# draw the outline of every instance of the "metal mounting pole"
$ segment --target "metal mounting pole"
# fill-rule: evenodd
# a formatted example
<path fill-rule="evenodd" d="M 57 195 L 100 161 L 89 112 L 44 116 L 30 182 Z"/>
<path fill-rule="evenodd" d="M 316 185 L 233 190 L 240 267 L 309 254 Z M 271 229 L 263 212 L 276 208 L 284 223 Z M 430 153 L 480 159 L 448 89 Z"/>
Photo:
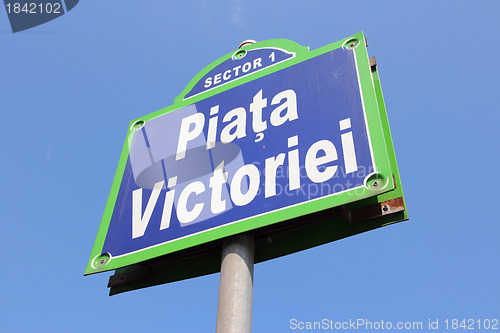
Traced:
<path fill-rule="evenodd" d="M 250 333 L 252 322 L 253 282 L 254 252 L 254 238 L 252 234 L 247 233 L 230 237 L 224 240 L 222 252 L 222 257 L 216 325 L 216 333 Z"/>

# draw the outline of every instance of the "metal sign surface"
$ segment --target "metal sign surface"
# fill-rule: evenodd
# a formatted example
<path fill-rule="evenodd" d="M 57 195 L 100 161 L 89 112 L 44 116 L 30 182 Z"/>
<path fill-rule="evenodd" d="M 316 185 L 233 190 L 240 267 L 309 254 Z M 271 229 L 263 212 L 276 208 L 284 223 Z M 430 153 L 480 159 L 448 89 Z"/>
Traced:
<path fill-rule="evenodd" d="M 264 228 L 282 222 L 380 195 L 395 189 L 397 168 L 391 160 L 382 118 L 362 33 L 311 52 L 290 41 L 282 40 L 266 41 L 247 46 L 216 61 L 195 77 L 172 106 L 131 122 L 112 189 L 98 235 L 85 274 L 120 268 L 211 242 L 237 233 Z"/>

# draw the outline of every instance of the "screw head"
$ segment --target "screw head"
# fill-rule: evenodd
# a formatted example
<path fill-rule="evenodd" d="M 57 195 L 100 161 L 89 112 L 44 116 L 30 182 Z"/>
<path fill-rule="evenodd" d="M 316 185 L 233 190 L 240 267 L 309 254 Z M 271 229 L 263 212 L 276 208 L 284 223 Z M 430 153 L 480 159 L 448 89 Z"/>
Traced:
<path fill-rule="evenodd" d="M 247 39 L 249 40 L 246 40 L 241 43 L 240 44 L 238 48 L 241 48 L 247 45 L 250 45 L 256 43 L 257 41 L 251 39 Z"/>
<path fill-rule="evenodd" d="M 133 125 L 132 125 L 130 129 L 133 131 L 137 131 L 143 128 L 145 124 L 145 122 L 141 120 L 136 121 Z"/>
<path fill-rule="evenodd" d="M 373 181 L 372 185 L 375 187 L 376 187 L 380 186 L 381 182 L 378 180 L 374 180 L 376 181 Z"/>
<path fill-rule="evenodd" d="M 92 265 L 93 268 L 95 269 L 99 269 L 105 266 L 109 263 L 111 259 L 111 255 L 108 253 L 102 253 L 104 254 L 97 255 L 94 259 Z"/>
<path fill-rule="evenodd" d="M 351 50 L 356 48 L 360 43 L 360 41 L 356 38 L 352 38 L 344 42 L 343 47 L 345 49 Z"/>
<path fill-rule="evenodd" d="M 382 208 L 383 213 L 384 212 L 388 212 L 390 208 L 388 205 L 384 205 Z"/>

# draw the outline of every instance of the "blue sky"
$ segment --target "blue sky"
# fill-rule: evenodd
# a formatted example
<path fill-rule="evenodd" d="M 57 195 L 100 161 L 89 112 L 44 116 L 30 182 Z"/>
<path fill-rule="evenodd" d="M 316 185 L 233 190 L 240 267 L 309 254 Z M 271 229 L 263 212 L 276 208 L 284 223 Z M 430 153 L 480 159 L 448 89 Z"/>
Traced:
<path fill-rule="evenodd" d="M 285 38 L 315 49 L 363 30 L 367 36 L 369 55 L 376 55 L 410 220 L 261 264 L 255 266 L 253 332 L 292 332 L 289 321 L 354 320 L 361 318 L 373 321 L 417 321 L 463 319 L 500 319 L 500 283 L 498 197 L 494 176 L 499 172 L 499 94 L 500 6 L 499 1 L 175 1 L 86 1 L 80 2 L 73 10 L 52 22 L 12 35 L 5 11 L 0 10 L 0 110 L 2 117 L 0 210 L 1 216 L 0 249 L 4 257 L 0 277 L 0 332 L 203 332 L 215 330 L 219 275 L 217 274 L 109 297 L 106 285 L 111 272 L 82 277 L 100 223 L 129 121 L 172 104 L 191 78 L 212 61 L 237 48 L 241 40 Z"/>

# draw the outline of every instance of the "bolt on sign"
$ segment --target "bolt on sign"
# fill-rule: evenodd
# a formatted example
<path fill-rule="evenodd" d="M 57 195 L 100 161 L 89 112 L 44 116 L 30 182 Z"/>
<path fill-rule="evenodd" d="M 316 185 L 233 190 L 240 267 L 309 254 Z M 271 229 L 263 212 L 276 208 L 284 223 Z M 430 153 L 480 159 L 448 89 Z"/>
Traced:
<path fill-rule="evenodd" d="M 192 80 L 171 106 L 131 121 L 105 211 L 85 274 L 89 274 L 116 269 L 110 280 L 111 294 L 211 273 L 220 270 L 220 239 L 244 232 L 252 232 L 256 239 L 255 261 L 264 261 L 407 219 L 403 196 L 376 65 L 368 56 L 363 32 L 313 51 L 288 40 L 276 39 L 247 45 L 211 63 Z"/>

